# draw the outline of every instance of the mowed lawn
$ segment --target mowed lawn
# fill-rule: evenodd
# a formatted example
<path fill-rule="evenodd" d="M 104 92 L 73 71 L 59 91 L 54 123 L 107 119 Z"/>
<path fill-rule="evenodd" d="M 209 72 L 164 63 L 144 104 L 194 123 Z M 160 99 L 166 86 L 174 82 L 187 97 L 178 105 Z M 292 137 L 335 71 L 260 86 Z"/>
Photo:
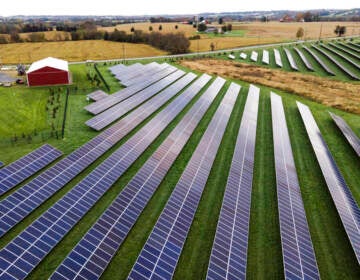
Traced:
<path fill-rule="evenodd" d="M 101 40 L 87 40 L 85 41 L 71 41 L 51 42 L 29 43 L 4 44 L 0 45 L 0 51 L 2 63 L 29 63 L 50 56 L 71 61 L 100 60 L 107 59 L 126 58 L 155 56 L 167 54 L 165 52 L 157 49 L 145 44 L 138 44 L 120 43 Z"/>
<path fill-rule="evenodd" d="M 327 110 L 333 111 L 344 117 L 360 137 L 360 115 L 345 113 L 291 94 L 262 86 L 261 91 L 258 121 L 251 212 L 247 275 L 249 279 L 283 279 L 283 272 L 277 204 L 272 135 L 271 113 L 269 91 L 275 91 L 283 97 L 290 136 L 303 198 L 312 238 L 322 279 L 360 279 L 360 269 L 335 208 L 317 162 L 295 102 L 299 100 L 309 105 L 337 163 L 357 202 L 360 202 L 360 161 L 332 121 Z M 236 79 L 231 80 L 242 85 L 242 89 L 233 111 L 192 225 L 173 279 L 205 279 L 209 258 L 233 152 L 247 94 L 249 84 Z M 207 112 L 163 181 L 101 278 L 103 279 L 125 279 L 128 274 L 181 174 L 200 140 L 229 85 L 230 80 L 223 89 Z M 116 196 L 167 136 L 199 96 L 201 92 L 166 129 L 120 179 L 104 195 L 96 204 L 30 275 L 29 279 L 47 279 Z M 84 122 L 92 116 L 82 108 L 87 104 L 85 92 L 70 96 L 65 139 L 61 140 L 54 139 L 48 142 L 64 151 L 65 156 L 93 137 L 99 134 L 85 126 Z M 128 139 L 142 124 L 76 178 L 52 197 L 0 240 L 0 247 L 4 246 L 49 207 L 53 204 Z M 0 159 L 7 154 L 17 153 L 13 160 L 29 151 L 29 145 L 10 146 L 0 150 Z M 82 65 L 71 66 L 77 85 L 86 84 L 86 67 Z M 115 82 L 110 75 L 104 75 L 108 81 Z M 101 73 L 106 73 L 106 66 L 101 66 Z"/>

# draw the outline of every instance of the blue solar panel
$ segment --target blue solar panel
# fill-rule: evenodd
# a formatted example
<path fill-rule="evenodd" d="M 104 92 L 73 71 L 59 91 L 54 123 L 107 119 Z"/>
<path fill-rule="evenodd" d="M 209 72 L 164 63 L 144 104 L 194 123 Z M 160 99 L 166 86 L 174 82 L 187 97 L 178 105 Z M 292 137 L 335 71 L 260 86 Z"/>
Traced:
<path fill-rule="evenodd" d="M 1 169 L 4 165 L 4 163 L 0 161 L 0 167 Z"/>
<path fill-rule="evenodd" d="M 276 174 L 278 203 L 282 249 L 285 279 L 320 279 L 314 251 L 302 199 L 294 160 L 283 107 L 281 97 L 271 92 L 272 125 L 273 129 L 274 155 Z"/>
<path fill-rule="evenodd" d="M 284 48 L 285 53 L 288 60 L 290 64 L 290 66 L 293 70 L 298 71 L 298 67 L 290 51 L 291 50 L 289 50 L 286 48 Z"/>
<path fill-rule="evenodd" d="M 224 196 L 211 253 L 207 274 L 207 279 L 245 279 L 246 275 L 249 228 L 250 213 L 254 158 L 259 97 L 260 89 L 251 85 L 249 91 L 238 135 Z"/>
<path fill-rule="evenodd" d="M 177 262 L 179 258 L 194 216 L 219 146 L 229 119 L 238 94 L 239 86 L 232 84 L 218 108 L 192 156 L 156 224 L 129 275 L 129 279 L 171 279 L 175 270 Z"/>
<path fill-rule="evenodd" d="M 360 157 L 360 140 L 359 138 L 353 131 L 345 121 L 344 119 L 330 112 L 330 114 L 332 118 L 338 127 L 342 132 L 349 143 L 355 151 L 358 156 Z"/>
<path fill-rule="evenodd" d="M 26 179 L 30 177 L 54 161 L 62 155 L 63 153 L 50 145 L 46 144 L 0 170 L 0 196 L 6 192 L 14 187 Z"/>
<path fill-rule="evenodd" d="M 179 96 L 160 112 L 127 141 L 116 151 L 55 204 L 50 208 L 0 251 L 0 257 L 5 258 L 9 252 L 16 255 L 16 258 L 7 259 L 2 265 L 0 275 L 0 279 L 9 275 L 16 276 L 14 270 L 22 269 L 26 264 L 27 268 L 19 279 L 25 278 L 31 271 L 58 243 L 64 236 L 118 179 L 150 145 L 159 135 L 175 118 L 196 95 L 188 92 Z M 30 250 L 39 250 L 43 253 L 38 255 L 36 260 L 32 263 L 28 262 L 25 256 Z M 14 246 L 20 245 L 23 253 L 19 255 L 14 252 Z M 32 236 L 31 240 L 25 236 Z M 102 254 L 106 257 L 106 251 Z M 22 240 L 27 240 L 26 244 Z"/>
<path fill-rule="evenodd" d="M 340 63 L 330 55 L 326 52 L 320 48 L 314 45 L 312 45 L 312 47 L 322 54 L 327 58 L 333 63 L 347 75 L 351 78 L 355 80 L 360 80 L 360 78 L 348 69 L 343 65 Z"/>
<path fill-rule="evenodd" d="M 52 275 L 51 279 L 61 279 L 66 276 L 63 274 L 70 270 L 80 276 L 91 275 L 95 278 L 99 278 L 123 241 L 161 182 L 190 137 L 196 127 L 216 96 L 222 84 L 216 83 L 207 90 L 186 114 L 179 123 L 155 152 L 146 162 L 94 225 L 92 227 Z M 205 84 L 212 78 L 208 75 L 204 75 L 185 91 L 193 94 L 197 94 Z M 111 257 L 105 260 L 100 256 L 104 247 L 110 248 L 106 251 Z M 100 258 L 105 263 L 100 267 L 94 266 Z M 81 263 L 74 259 L 75 254 L 82 256 Z"/>
<path fill-rule="evenodd" d="M 312 65 L 303 53 L 303 52 L 296 47 L 294 47 L 294 49 L 300 57 L 303 62 L 308 70 L 313 71 L 314 71 L 313 67 Z"/>
<path fill-rule="evenodd" d="M 109 96 L 108 94 L 101 90 L 96 90 L 98 91 L 95 91 L 87 95 L 88 98 L 94 101 L 98 101 L 105 98 Z"/>
<path fill-rule="evenodd" d="M 137 94 L 118 104 L 87 121 L 86 122 L 87 125 L 96 130 L 100 130 L 107 126 L 117 119 L 124 115 L 131 110 L 163 90 L 167 87 L 166 91 L 169 92 L 175 91 L 178 92 L 191 82 L 195 77 L 195 75 L 191 73 L 187 75 L 172 85 L 170 85 L 185 74 L 185 72 L 179 70 L 165 78 L 140 92 Z"/>
<path fill-rule="evenodd" d="M 59 162 L 19 190 L 0 202 L 0 237 L 4 234 L 11 228 L 19 222 L 53 194 L 75 177 L 83 170 L 112 147 L 138 125 L 152 114 L 173 97 L 176 93 L 168 93 L 167 95 L 159 94 L 129 114 L 117 123 L 103 132 Z"/>
<path fill-rule="evenodd" d="M 312 56 L 325 71 L 329 74 L 333 76 L 335 76 L 335 73 L 331 70 L 330 69 L 323 61 L 323 60 L 318 57 L 312 50 L 305 46 L 302 47 Z"/>
<path fill-rule="evenodd" d="M 154 83 L 155 83 L 177 70 L 177 67 L 170 66 L 161 71 L 155 74 L 139 83 L 129 87 L 121 90 L 108 96 L 108 97 L 101 100 L 95 103 L 89 105 L 85 107 L 85 111 L 86 110 L 95 115 L 100 113 L 113 106 L 128 98 L 146 88 Z"/>
<path fill-rule="evenodd" d="M 299 102 L 296 103 L 298 107 L 311 143 L 331 195 L 342 222 L 358 261 L 360 264 L 360 210 L 352 194 L 345 181 L 332 156 L 309 108 L 305 105 Z"/>

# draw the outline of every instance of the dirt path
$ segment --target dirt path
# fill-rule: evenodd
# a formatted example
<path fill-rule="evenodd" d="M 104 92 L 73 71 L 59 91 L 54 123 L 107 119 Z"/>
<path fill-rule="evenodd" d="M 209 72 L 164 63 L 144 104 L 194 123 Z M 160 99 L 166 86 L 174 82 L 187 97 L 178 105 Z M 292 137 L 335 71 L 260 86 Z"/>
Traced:
<path fill-rule="evenodd" d="M 360 114 L 360 83 L 350 83 L 337 81 L 305 74 L 288 72 L 242 63 L 212 59 L 205 59 L 203 60 L 187 60 L 180 62 L 184 66 L 199 71 L 236 79 L 251 83 L 259 84 L 303 96 L 320 103 L 350 112 Z"/>

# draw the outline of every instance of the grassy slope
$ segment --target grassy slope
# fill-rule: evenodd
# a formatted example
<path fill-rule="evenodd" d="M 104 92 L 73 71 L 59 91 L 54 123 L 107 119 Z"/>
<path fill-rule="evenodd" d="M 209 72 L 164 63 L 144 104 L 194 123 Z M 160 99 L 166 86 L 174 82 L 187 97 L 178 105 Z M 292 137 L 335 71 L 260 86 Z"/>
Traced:
<path fill-rule="evenodd" d="M 284 98 L 287 119 L 304 202 L 322 279 L 356 279 L 360 277 L 360 270 L 329 194 L 310 144 L 300 116 L 295 105 L 295 100 L 304 100 L 284 93 L 280 93 Z M 262 87 L 258 123 L 254 181 L 253 187 L 248 262 L 248 278 L 265 279 L 278 279 L 282 277 L 282 263 L 279 230 L 272 142 L 271 115 L 269 97 L 269 89 Z M 200 279 L 205 277 L 208 260 L 216 227 L 217 218 L 220 208 L 228 170 L 245 100 L 244 87 L 232 116 L 214 166 L 221 166 L 221 173 L 214 168 L 208 182 L 175 275 L 175 279 Z M 103 275 L 103 279 L 124 279 L 130 270 L 180 175 L 220 101 L 218 97 L 175 163 L 110 265 Z M 30 279 L 41 279 L 49 276 L 56 267 L 112 200 L 120 191 L 180 119 L 181 115 L 172 124 L 94 207 L 31 275 Z M 311 108 L 343 174 L 357 201 L 360 202 L 360 173 L 360 162 L 328 116 L 328 107 L 305 101 Z M 97 134 L 82 124 L 91 116 L 81 109 L 86 103 L 84 94 L 71 95 L 67 123 L 66 138 L 61 141 L 52 139 L 51 143 L 68 153 Z M 122 143 L 124 139 L 114 148 L 27 218 L 0 241 L 2 247 L 71 188 Z M 1 153 L 12 155 L 8 158 L 15 159 L 21 154 L 29 151 L 34 145 L 22 145 L 18 147 L 10 147 Z M 360 136 L 360 116 L 341 112 L 331 109 L 344 117 Z M 80 75 L 85 70 L 79 65 L 75 72 L 80 82 L 87 82 Z"/>

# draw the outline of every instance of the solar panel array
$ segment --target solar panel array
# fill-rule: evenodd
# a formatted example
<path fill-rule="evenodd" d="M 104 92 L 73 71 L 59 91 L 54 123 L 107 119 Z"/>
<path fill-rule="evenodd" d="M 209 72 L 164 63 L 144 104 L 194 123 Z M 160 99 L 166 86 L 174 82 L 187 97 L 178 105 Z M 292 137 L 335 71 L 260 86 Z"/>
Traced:
<path fill-rule="evenodd" d="M 164 69 L 164 70 L 152 75 L 152 77 L 141 82 L 137 84 L 121 90 L 95 103 L 88 105 L 84 109 L 91 113 L 95 115 L 100 113 L 115 105 L 137 93 L 146 88 L 152 84 L 157 82 L 177 70 L 178 69 L 172 66 Z"/>
<path fill-rule="evenodd" d="M 336 55 L 340 57 L 348 63 L 351 64 L 351 65 L 359 70 L 360 70 L 360 65 L 355 62 L 354 60 L 350 59 L 349 58 L 338 51 L 324 44 L 321 44 L 322 47 Z"/>
<path fill-rule="evenodd" d="M 111 70 L 112 72 L 119 81 L 122 81 L 124 75 L 125 75 L 130 72 L 136 71 L 138 68 L 142 67 L 142 64 L 138 63 L 133 64 L 128 66 L 122 67 L 121 66 L 114 71 L 115 70 Z"/>
<path fill-rule="evenodd" d="M 62 152 L 48 144 L 46 144 L 21 158 L 5 167 L 0 170 L 0 195 L 5 193 L 26 179 L 30 177 L 54 161 L 62 155 Z"/>
<path fill-rule="evenodd" d="M 232 84 L 218 108 L 192 156 L 156 224 L 129 275 L 129 279 L 171 279 L 174 272 L 199 202 L 219 146 L 223 136 L 240 88 L 238 85 Z"/>
<path fill-rule="evenodd" d="M 169 93 L 175 92 L 176 93 L 180 91 L 196 78 L 196 74 L 190 73 L 188 74 L 176 82 L 176 80 L 183 76 L 186 73 L 180 70 L 179 70 L 158 82 L 147 88 L 135 95 L 118 104 L 94 117 L 87 121 L 86 120 L 86 125 L 98 131 L 104 128 L 128 112 L 156 94 L 160 92 L 166 88 L 165 91 Z M 172 84 L 174 81 L 176 83 Z M 173 85 L 169 86 L 171 84 Z"/>
<path fill-rule="evenodd" d="M 353 131 L 345 121 L 344 119 L 339 116 L 329 112 L 332 118 L 338 127 L 344 135 L 347 140 L 352 147 L 355 151 L 358 156 L 360 157 L 360 140 L 359 138 Z"/>
<path fill-rule="evenodd" d="M 173 92 L 166 95 L 160 94 L 148 101 L 126 116 L 121 120 L 79 148 L 29 183 L 12 194 L 0 202 L 0 237 L 19 222 L 58 190 L 74 178 L 89 165 L 106 152 L 138 125 L 173 97 Z"/>
<path fill-rule="evenodd" d="M 248 242 L 252 184 L 257 121 L 259 98 L 260 89 L 251 85 L 249 91 L 240 127 L 237 138 L 235 149 L 225 191 L 210 258 L 207 274 L 207 279 L 245 279 L 246 275 Z"/>
<path fill-rule="evenodd" d="M 110 156 L 57 202 L 0 251 L 0 255 L 3 259 L 0 274 L 0 278 L 14 277 L 18 279 L 24 279 L 59 242 L 68 232 L 90 209 L 100 198 L 119 178 L 149 146 L 186 106 L 193 98 L 195 94 L 189 93 L 186 95 L 180 95 L 152 119 Z"/>
<path fill-rule="evenodd" d="M 274 49 L 275 62 L 278 67 L 282 68 L 283 66 L 280 53 L 278 49 Z"/>
<path fill-rule="evenodd" d="M 290 66 L 293 70 L 298 71 L 298 67 L 289 49 L 285 48 L 284 49 L 285 53 L 288 60 L 290 64 Z"/>
<path fill-rule="evenodd" d="M 281 97 L 271 92 L 272 127 L 273 131 L 274 155 L 276 175 L 278 204 L 279 214 L 281 239 L 285 279 L 320 279 L 319 271 L 317 265 L 308 225 L 300 189 L 287 126 L 284 110 Z"/>
<path fill-rule="evenodd" d="M 134 71 L 129 71 L 122 75 L 121 79 L 121 83 L 126 86 L 128 86 L 132 84 L 132 80 L 137 77 L 140 76 L 142 76 L 150 71 L 156 71 L 154 70 L 160 67 L 161 68 L 159 64 L 155 62 L 153 62 L 146 65 L 142 65 L 142 64 Z"/>
<path fill-rule="evenodd" d="M 314 71 L 313 67 L 312 65 L 303 53 L 303 52 L 296 47 L 294 47 L 294 49 L 300 57 L 303 62 L 308 70 L 313 71 Z"/>
<path fill-rule="evenodd" d="M 98 91 L 95 91 L 87 95 L 87 97 L 94 101 L 98 101 L 105 98 L 109 96 L 108 94 L 101 90 L 96 90 Z"/>
<path fill-rule="evenodd" d="M 314 45 L 311 46 L 316 50 L 321 53 L 326 57 L 339 68 L 346 74 L 350 77 L 355 80 L 360 80 L 360 78 L 358 77 L 343 65 L 340 63 L 330 55 L 326 52 L 320 48 Z"/>
<path fill-rule="evenodd" d="M 263 50 L 262 62 L 265 64 L 269 64 L 269 51 L 267 50 Z"/>
<path fill-rule="evenodd" d="M 247 54 L 245 53 L 241 53 L 240 56 L 240 58 L 245 59 L 247 58 Z"/>
<path fill-rule="evenodd" d="M 4 163 L 0 161 L 0 168 L 4 166 Z"/>
<path fill-rule="evenodd" d="M 164 63 L 154 67 L 150 68 L 146 68 L 138 75 L 132 78 L 132 79 L 127 82 L 126 86 L 134 86 L 140 83 L 143 83 L 149 79 L 150 79 L 156 74 L 163 71 L 167 68 L 168 68 L 172 69 L 173 67 L 166 63 Z"/>
<path fill-rule="evenodd" d="M 302 47 L 312 56 L 325 71 L 329 74 L 333 76 L 335 76 L 335 74 L 323 61 L 323 60 L 318 57 L 312 50 L 305 46 Z"/>
<path fill-rule="evenodd" d="M 348 49 L 343 45 L 345 44 L 339 44 L 329 43 L 329 45 L 341 51 L 342 52 L 343 52 L 352 57 L 360 60 L 360 55 L 358 55 Z"/>
<path fill-rule="evenodd" d="M 257 62 L 258 58 L 258 52 L 254 51 L 252 51 L 250 59 L 252 61 Z"/>
<path fill-rule="evenodd" d="M 343 45 L 345 46 L 350 49 L 351 49 L 356 52 L 360 52 L 359 47 L 360 49 L 360 45 L 358 44 L 356 44 L 352 42 L 348 42 L 345 44 Z"/>
<path fill-rule="evenodd" d="M 360 210 L 354 198 L 334 160 L 324 140 L 313 116 L 309 108 L 305 105 L 297 101 L 297 105 L 303 120 L 310 140 L 319 164 L 331 195 L 346 232 L 356 256 L 358 262 L 360 265 Z"/>
<path fill-rule="evenodd" d="M 52 275 L 51 279 L 75 278 L 74 274 L 87 278 L 94 278 L 98 279 L 128 234 L 134 224 L 170 168 L 190 137 L 199 122 L 217 95 L 224 82 L 222 78 L 218 78 L 191 108 L 151 157 L 146 162 L 102 215 Z M 194 95 L 210 80 L 210 76 L 204 75 L 190 87 L 186 91 Z M 101 257 L 104 249 L 101 248 L 106 248 L 109 258 L 105 260 Z"/>

